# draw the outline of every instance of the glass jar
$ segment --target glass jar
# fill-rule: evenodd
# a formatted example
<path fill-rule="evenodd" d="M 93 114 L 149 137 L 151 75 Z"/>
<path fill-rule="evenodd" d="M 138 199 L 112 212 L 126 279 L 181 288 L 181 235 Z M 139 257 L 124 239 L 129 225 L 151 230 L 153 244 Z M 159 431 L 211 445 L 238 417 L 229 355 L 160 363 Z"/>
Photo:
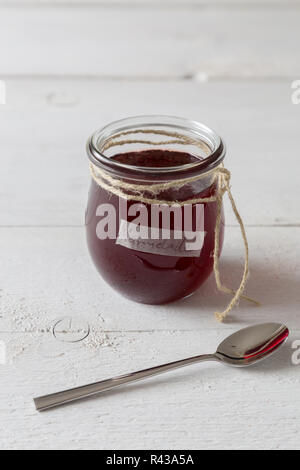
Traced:
<path fill-rule="evenodd" d="M 225 147 L 220 137 L 208 127 L 194 121 L 169 116 L 139 116 L 115 122 L 94 133 L 88 141 L 87 150 L 91 165 L 92 179 L 86 214 L 86 230 L 89 251 L 99 273 L 112 287 L 129 299 L 146 304 L 163 304 L 191 295 L 206 280 L 213 270 L 214 262 L 216 220 L 219 212 L 220 218 L 218 233 L 218 257 L 222 249 L 224 230 L 224 213 L 215 199 L 220 187 L 216 171 L 221 165 L 225 155 Z"/>

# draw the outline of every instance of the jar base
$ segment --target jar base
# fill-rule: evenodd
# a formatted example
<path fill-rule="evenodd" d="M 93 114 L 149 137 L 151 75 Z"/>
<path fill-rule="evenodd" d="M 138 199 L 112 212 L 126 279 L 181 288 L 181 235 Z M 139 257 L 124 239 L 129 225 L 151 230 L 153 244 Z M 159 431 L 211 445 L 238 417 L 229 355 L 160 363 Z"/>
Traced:
<path fill-rule="evenodd" d="M 136 298 L 134 298 L 131 296 L 127 295 L 119 290 L 117 291 L 120 296 L 132 302 L 144 305 L 162 306 L 167 305 L 181 301 L 189 298 L 196 294 L 202 286 L 207 280 L 210 276 L 210 273 L 204 281 L 202 280 L 201 284 L 193 290 L 183 295 L 178 295 L 168 299 L 164 300 L 148 300 Z"/>

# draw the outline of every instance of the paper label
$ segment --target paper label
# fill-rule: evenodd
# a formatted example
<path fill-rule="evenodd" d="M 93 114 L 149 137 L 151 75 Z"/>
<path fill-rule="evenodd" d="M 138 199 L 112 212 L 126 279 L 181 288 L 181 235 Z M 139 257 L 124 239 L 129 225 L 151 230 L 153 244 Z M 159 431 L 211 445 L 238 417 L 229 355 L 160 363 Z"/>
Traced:
<path fill-rule="evenodd" d="M 130 223 L 121 219 L 120 224 L 119 233 L 115 243 L 130 249 L 146 253 L 168 256 L 181 257 L 199 257 L 202 249 L 206 233 L 202 230 L 195 231 L 186 231 L 152 228 L 138 225 L 134 223 Z"/>

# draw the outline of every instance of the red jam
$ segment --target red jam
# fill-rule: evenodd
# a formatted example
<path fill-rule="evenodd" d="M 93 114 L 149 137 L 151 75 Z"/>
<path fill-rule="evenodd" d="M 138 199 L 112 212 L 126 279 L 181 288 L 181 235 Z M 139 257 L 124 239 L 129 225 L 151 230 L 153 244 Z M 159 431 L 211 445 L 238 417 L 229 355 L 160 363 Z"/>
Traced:
<path fill-rule="evenodd" d="M 213 270 L 214 234 L 217 211 L 217 202 L 204 203 L 202 212 L 204 220 L 203 229 L 205 233 L 203 244 L 198 256 L 185 256 L 184 252 L 178 256 L 145 252 L 120 245 L 113 239 L 99 239 L 97 235 L 97 225 L 100 217 L 95 214 L 99 205 L 106 204 L 113 204 L 118 215 L 119 213 L 119 197 L 112 194 L 98 185 L 93 179 L 89 195 L 86 217 L 87 238 L 89 250 L 96 267 L 104 279 L 113 287 L 126 297 L 135 301 L 148 304 L 161 304 L 171 302 L 190 295 L 206 280 Z M 140 167 L 163 168 L 178 166 L 198 161 L 197 157 L 184 152 L 163 150 L 148 150 L 144 151 L 124 153 L 113 156 L 112 160 Z M 197 192 L 197 184 L 191 184 L 184 186 L 180 192 L 181 202 L 196 197 L 206 198 L 215 195 L 216 185 L 214 183 L 207 188 Z M 177 194 L 175 199 L 173 189 L 167 189 L 160 196 L 167 200 L 178 200 Z M 222 247 L 224 231 L 224 217 L 222 213 L 222 220 L 220 238 L 220 247 Z M 192 223 L 195 230 L 196 224 L 196 213 L 195 206 L 192 206 Z M 127 209 L 137 201 L 127 201 Z M 171 219 L 170 229 L 174 231 L 174 220 Z M 130 222 L 133 219 L 128 216 L 126 221 Z M 119 230 L 119 223 L 117 219 L 117 234 Z M 160 219 L 160 228 L 164 228 L 162 223 Z M 150 205 L 146 204 L 148 210 Z"/>

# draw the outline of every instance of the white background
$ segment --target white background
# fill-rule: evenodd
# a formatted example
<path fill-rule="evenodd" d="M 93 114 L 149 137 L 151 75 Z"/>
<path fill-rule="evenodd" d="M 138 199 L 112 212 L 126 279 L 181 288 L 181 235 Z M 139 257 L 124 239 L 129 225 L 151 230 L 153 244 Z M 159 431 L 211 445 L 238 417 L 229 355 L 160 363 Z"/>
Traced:
<path fill-rule="evenodd" d="M 292 81 L 300 79 L 300 1 L 152 0 L 30 0 L 0 1 L 0 79 L 6 82 L 6 105 L 0 105 L 0 229 L 1 237 L 0 302 L 0 339 L 7 344 L 7 364 L 0 367 L 0 447 L 10 449 L 288 449 L 300 447 L 300 367 L 292 364 L 292 341 L 300 339 L 299 313 L 300 297 L 299 127 L 300 105 L 292 104 Z M 84 142 L 95 129 L 113 120 L 132 115 L 151 113 L 173 114 L 201 121 L 218 130 L 228 145 L 226 165 L 232 172 L 232 190 L 246 225 L 250 244 L 251 274 L 246 293 L 262 302 L 260 309 L 241 301 L 226 324 L 217 323 L 212 313 L 226 305 L 228 297 L 217 293 L 213 276 L 193 298 L 163 307 L 142 306 L 123 299 L 101 280 L 90 261 L 85 244 L 84 215 L 89 179 Z M 220 340 L 240 327 L 269 320 L 286 322 L 291 330 L 291 341 L 272 359 L 252 369 L 234 370 L 212 363 L 191 367 L 79 403 L 42 414 L 36 413 L 32 400 L 34 396 L 90 382 L 194 354 L 212 352 Z M 222 267 L 225 284 L 237 285 L 242 271 L 243 253 L 239 230 L 227 204 L 227 228 Z M 54 338 L 51 327 L 64 316 L 89 323 L 92 332 L 84 342 L 66 343 Z"/>

